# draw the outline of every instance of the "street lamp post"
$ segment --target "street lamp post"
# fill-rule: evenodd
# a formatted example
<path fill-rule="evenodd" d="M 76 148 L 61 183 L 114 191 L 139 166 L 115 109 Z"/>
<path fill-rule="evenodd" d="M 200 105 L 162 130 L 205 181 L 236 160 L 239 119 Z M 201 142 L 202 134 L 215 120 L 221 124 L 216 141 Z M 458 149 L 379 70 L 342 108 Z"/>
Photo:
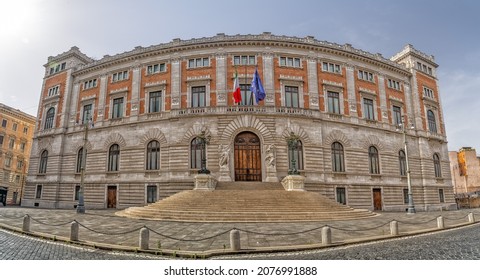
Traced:
<path fill-rule="evenodd" d="M 407 175 L 408 197 L 408 204 L 407 213 L 410 214 L 414 214 L 416 213 L 414 204 L 413 199 L 412 187 L 411 182 L 411 173 L 409 165 L 408 143 L 407 140 L 407 131 L 405 126 L 406 122 L 406 116 L 403 116 L 402 119 L 401 123 L 398 125 L 402 128 L 405 155 L 406 171 Z"/>
<path fill-rule="evenodd" d="M 208 144 L 209 140 L 209 138 L 205 135 L 205 131 L 202 131 L 201 135 L 199 136 L 201 143 L 202 150 L 201 157 L 201 169 L 197 172 L 200 174 L 210 174 L 210 172 L 206 167 L 206 145 Z"/>
<path fill-rule="evenodd" d="M 81 171 L 80 187 L 78 197 L 79 202 L 78 203 L 76 210 L 76 212 L 80 214 L 84 214 L 85 212 L 84 197 L 84 181 L 86 165 L 86 159 L 87 153 L 86 149 L 88 138 L 88 133 L 89 119 L 88 114 L 85 122 L 84 120 L 84 135 L 82 152 Z"/>
<path fill-rule="evenodd" d="M 293 152 L 297 149 L 298 141 L 298 137 L 293 134 L 295 133 L 291 132 L 290 136 L 287 140 L 287 142 L 290 154 L 291 154 L 291 169 L 289 169 L 288 174 L 291 175 L 298 175 L 300 174 L 297 169 L 296 167 L 295 152 Z"/>

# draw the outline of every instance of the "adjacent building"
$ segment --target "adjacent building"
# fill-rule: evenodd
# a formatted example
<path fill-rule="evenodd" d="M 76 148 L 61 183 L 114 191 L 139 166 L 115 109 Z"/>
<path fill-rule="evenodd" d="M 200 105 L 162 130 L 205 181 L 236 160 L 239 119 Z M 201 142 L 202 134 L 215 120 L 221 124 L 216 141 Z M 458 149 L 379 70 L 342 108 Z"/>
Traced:
<path fill-rule="evenodd" d="M 409 44 L 391 59 L 357 49 L 348 44 L 343 45 L 317 40 L 310 36 L 303 38 L 279 36 L 267 32 L 259 35 L 217 35 L 212 37 L 187 40 L 175 39 L 168 43 L 135 49 L 96 60 L 89 57 L 75 47 L 64 53 L 48 58 L 42 87 L 28 179 L 22 205 L 57 208 L 74 208 L 77 203 L 82 175 L 83 149 L 87 151 L 85 177 L 85 208 L 121 208 L 144 205 L 194 187 L 194 177 L 204 162 L 213 177 L 221 181 L 245 181 L 278 182 L 296 168 L 304 178 L 307 191 L 318 192 L 338 202 L 357 208 L 391 211 L 405 211 L 408 202 L 407 177 L 407 159 L 411 170 L 413 197 L 417 211 L 455 208 L 450 172 L 444 120 L 434 57 L 421 52 Z M 258 102 L 250 90 L 250 83 L 257 68 L 266 96 Z M 233 92 L 237 76 L 242 98 L 241 103 L 233 103 Z M 405 127 L 408 151 L 408 159 L 406 151 L 401 125 Z"/>
<path fill-rule="evenodd" d="M 469 147 L 462 147 L 458 152 L 454 151 L 449 151 L 451 173 L 452 175 L 452 181 L 454 188 L 455 194 L 466 194 L 466 195 L 475 193 L 480 194 L 480 158 L 477 154 L 476 149 Z"/>
<path fill-rule="evenodd" d="M 23 191 L 26 175 L 28 170 L 30 154 L 35 126 L 36 118 L 30 115 L 0 103 L 0 194 L 0 204 L 19 204 Z"/>

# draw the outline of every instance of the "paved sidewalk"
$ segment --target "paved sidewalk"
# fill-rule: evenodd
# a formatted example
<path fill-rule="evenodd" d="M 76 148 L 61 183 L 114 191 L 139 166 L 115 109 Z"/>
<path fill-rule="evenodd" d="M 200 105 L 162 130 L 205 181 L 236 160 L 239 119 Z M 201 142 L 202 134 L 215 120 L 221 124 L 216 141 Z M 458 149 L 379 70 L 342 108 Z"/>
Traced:
<path fill-rule="evenodd" d="M 314 248 L 322 247 L 321 231 L 324 226 L 331 227 L 333 245 L 365 241 L 390 237 L 390 223 L 393 219 L 398 222 L 399 234 L 404 235 L 417 232 L 437 229 L 437 217 L 443 216 L 446 228 L 468 223 L 468 214 L 473 213 L 476 221 L 480 220 L 480 209 L 468 209 L 455 211 L 433 212 L 419 212 L 413 215 L 403 213 L 379 212 L 379 216 L 357 220 L 319 222 L 277 223 L 195 223 L 160 221 L 139 220 L 115 216 L 116 210 L 86 210 L 86 214 L 77 214 L 75 210 L 44 209 L 17 207 L 0 207 L 0 227 L 22 229 L 23 217 L 27 214 L 31 217 L 30 232 L 52 238 L 68 240 L 70 233 L 70 223 L 75 220 L 80 224 L 79 237 L 81 243 L 86 243 L 100 247 L 120 248 L 134 250 L 139 248 L 139 233 L 141 228 L 145 226 L 150 229 L 150 239 L 149 248 L 155 250 L 161 249 L 163 253 L 193 252 L 207 255 L 227 253 L 230 247 L 230 231 L 234 228 L 240 230 L 242 251 L 269 251 Z"/>

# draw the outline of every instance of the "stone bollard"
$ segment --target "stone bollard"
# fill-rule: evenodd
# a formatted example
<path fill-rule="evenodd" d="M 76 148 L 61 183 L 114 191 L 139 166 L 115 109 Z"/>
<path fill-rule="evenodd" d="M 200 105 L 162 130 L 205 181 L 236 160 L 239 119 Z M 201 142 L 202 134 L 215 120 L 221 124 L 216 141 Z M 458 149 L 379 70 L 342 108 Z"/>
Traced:
<path fill-rule="evenodd" d="M 27 214 L 26 214 L 23 219 L 23 223 L 22 230 L 25 232 L 29 232 L 30 230 L 30 216 Z"/>
<path fill-rule="evenodd" d="M 475 223 L 475 218 L 473 213 L 469 213 L 468 216 L 469 223 Z"/>
<path fill-rule="evenodd" d="M 393 221 L 390 223 L 390 227 L 391 235 L 394 236 L 395 236 L 399 234 L 398 227 L 398 223 L 397 221 Z"/>
<path fill-rule="evenodd" d="M 144 227 L 140 230 L 139 243 L 139 245 L 140 249 L 144 250 L 148 250 L 149 248 L 149 232 L 148 228 Z"/>
<path fill-rule="evenodd" d="M 234 229 L 230 231 L 230 247 L 232 251 L 238 251 L 241 249 L 240 236 L 240 231 Z"/>
<path fill-rule="evenodd" d="M 327 226 L 326 226 L 322 228 L 322 244 L 324 245 L 328 245 L 332 243 L 332 239 L 331 228 Z"/>
<path fill-rule="evenodd" d="M 74 221 L 71 223 L 70 240 L 73 241 L 78 241 L 79 239 L 79 226 L 78 222 Z"/>
<path fill-rule="evenodd" d="M 445 227 L 444 223 L 444 219 L 441 215 L 440 217 L 437 217 L 437 225 L 438 229 L 444 229 Z"/>

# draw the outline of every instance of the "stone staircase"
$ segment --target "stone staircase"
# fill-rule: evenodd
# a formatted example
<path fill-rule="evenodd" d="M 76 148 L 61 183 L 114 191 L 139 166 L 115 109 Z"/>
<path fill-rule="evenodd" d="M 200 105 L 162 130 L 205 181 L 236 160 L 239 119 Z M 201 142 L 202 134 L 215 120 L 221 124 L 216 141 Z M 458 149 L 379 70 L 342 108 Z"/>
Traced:
<path fill-rule="evenodd" d="M 317 193 L 305 191 L 285 191 L 280 183 L 242 182 L 231 182 L 227 183 L 219 183 L 215 191 L 208 191 L 190 190 L 181 192 L 152 204 L 142 207 L 130 207 L 115 214 L 119 216 L 140 219 L 199 222 L 283 222 L 316 221 L 347 220 L 371 217 L 377 215 L 369 210 L 355 209 L 337 203 Z"/>

